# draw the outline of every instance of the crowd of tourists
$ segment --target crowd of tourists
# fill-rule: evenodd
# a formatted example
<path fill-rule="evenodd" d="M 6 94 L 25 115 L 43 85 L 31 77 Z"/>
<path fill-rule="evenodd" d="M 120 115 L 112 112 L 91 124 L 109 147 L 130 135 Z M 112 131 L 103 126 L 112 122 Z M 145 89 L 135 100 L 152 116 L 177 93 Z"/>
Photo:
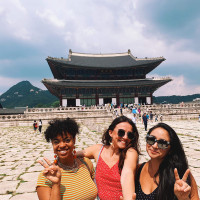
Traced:
<path fill-rule="evenodd" d="M 69 118 L 62 120 L 52 120 L 44 133 L 47 142 L 51 142 L 55 156 L 53 164 L 46 158 L 38 162 L 45 168 L 39 175 L 36 189 L 38 194 L 39 200 L 59 200 L 63 199 L 84 200 L 96 199 L 105 200 L 115 200 L 119 199 L 128 200 L 171 200 L 175 199 L 180 200 L 184 200 L 188 199 L 195 200 L 199 200 L 197 185 L 194 178 L 190 172 L 186 156 L 180 140 L 172 127 L 164 123 L 160 122 L 147 131 L 146 140 L 146 150 L 151 160 L 144 163 L 138 163 L 139 156 L 141 156 L 139 142 L 139 134 L 136 125 L 132 119 L 122 115 L 114 119 L 102 136 L 102 144 L 96 144 L 80 151 L 76 152 L 75 148 L 76 140 L 76 135 L 79 134 L 79 127 L 76 121 Z M 95 171 L 90 159 L 95 159 L 96 163 Z"/>

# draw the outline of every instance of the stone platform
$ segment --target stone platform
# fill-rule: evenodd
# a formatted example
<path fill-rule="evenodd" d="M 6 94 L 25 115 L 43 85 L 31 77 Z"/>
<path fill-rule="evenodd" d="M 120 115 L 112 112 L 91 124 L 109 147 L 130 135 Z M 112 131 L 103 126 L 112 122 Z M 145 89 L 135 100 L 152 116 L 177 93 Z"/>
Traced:
<path fill-rule="evenodd" d="M 42 134 L 35 135 L 31 126 L 22 126 L 20 127 L 0 127 L 0 200 L 38 200 L 38 198 L 35 189 L 37 177 L 42 168 L 37 162 L 37 160 L 46 157 L 53 161 L 53 155 L 52 146 L 45 141 Z M 190 121 L 183 120 L 181 121 L 165 121 L 176 130 L 183 144 L 189 163 L 191 171 L 197 182 L 198 188 L 200 188 L 200 148 L 199 150 L 200 142 L 200 122 L 192 120 Z M 86 120 L 80 124 L 81 126 L 80 130 L 81 134 L 77 137 L 76 144 L 77 150 L 80 150 L 92 144 L 101 143 L 101 138 L 103 130 L 107 128 L 111 121 L 109 118 L 106 122 L 91 122 L 90 120 Z M 145 149 L 145 141 L 144 139 L 146 134 L 142 122 L 137 122 L 138 129 L 140 134 L 140 139 L 141 149 L 143 154 L 140 158 L 140 162 L 146 161 L 149 159 Z M 151 122 L 148 127 L 149 128 L 155 124 L 155 122 Z"/>

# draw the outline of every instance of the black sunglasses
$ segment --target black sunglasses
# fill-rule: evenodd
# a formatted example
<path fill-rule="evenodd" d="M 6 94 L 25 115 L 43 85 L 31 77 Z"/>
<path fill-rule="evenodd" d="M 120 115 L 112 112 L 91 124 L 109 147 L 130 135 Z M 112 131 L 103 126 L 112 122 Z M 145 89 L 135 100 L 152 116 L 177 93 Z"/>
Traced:
<path fill-rule="evenodd" d="M 119 129 L 118 132 L 118 136 L 120 137 L 124 137 L 125 133 L 126 133 L 125 130 L 121 129 Z M 127 135 L 130 140 L 133 140 L 134 138 L 134 133 L 132 132 L 127 132 Z"/>
<path fill-rule="evenodd" d="M 167 149 L 170 144 L 171 143 L 163 139 L 157 140 L 155 136 L 149 135 L 148 136 L 147 134 L 146 139 L 147 144 L 152 145 L 154 145 L 157 141 L 158 148 L 163 149 Z"/>

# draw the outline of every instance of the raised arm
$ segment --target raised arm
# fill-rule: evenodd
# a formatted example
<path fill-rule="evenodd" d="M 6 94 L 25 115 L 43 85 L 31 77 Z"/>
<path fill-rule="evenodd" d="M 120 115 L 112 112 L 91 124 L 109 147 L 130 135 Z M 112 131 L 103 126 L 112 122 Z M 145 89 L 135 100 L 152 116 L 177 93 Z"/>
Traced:
<path fill-rule="evenodd" d="M 98 154 L 102 146 L 101 144 L 96 144 L 94 145 L 93 145 L 89 147 L 86 148 L 86 149 L 79 151 L 76 153 L 77 157 L 86 157 L 90 159 L 94 159 L 97 160 Z"/>
<path fill-rule="evenodd" d="M 126 156 L 124 163 L 124 164 L 121 175 L 121 181 L 123 197 L 124 200 L 132 200 L 133 196 L 135 192 L 135 177 L 136 169 L 138 161 L 138 154 L 135 149 L 131 148 L 127 151 Z"/>
<path fill-rule="evenodd" d="M 44 167 L 43 174 L 46 178 L 52 182 L 52 187 L 38 186 L 37 188 L 37 192 L 39 200 L 61 200 L 60 190 L 61 178 L 61 172 L 58 166 L 54 165 L 55 164 L 51 165 L 51 163 L 48 159 L 44 158 L 44 159 L 46 162 L 46 163 L 40 160 L 38 162 Z"/>
<path fill-rule="evenodd" d="M 175 178 L 174 191 L 175 194 L 178 199 L 179 200 L 199 200 L 198 193 L 197 185 L 194 178 L 190 172 L 190 171 L 188 168 L 182 178 L 181 180 L 180 178 L 177 169 L 175 168 L 174 172 Z M 188 185 L 186 181 L 188 176 L 190 176 L 191 182 L 191 186 Z"/>

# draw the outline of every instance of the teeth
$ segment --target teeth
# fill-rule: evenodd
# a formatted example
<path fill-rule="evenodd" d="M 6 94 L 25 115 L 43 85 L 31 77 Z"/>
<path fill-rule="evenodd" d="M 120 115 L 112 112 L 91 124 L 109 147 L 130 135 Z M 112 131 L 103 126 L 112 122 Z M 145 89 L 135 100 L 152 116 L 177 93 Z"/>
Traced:
<path fill-rule="evenodd" d="M 60 151 L 60 153 L 66 153 L 66 151 Z"/>

